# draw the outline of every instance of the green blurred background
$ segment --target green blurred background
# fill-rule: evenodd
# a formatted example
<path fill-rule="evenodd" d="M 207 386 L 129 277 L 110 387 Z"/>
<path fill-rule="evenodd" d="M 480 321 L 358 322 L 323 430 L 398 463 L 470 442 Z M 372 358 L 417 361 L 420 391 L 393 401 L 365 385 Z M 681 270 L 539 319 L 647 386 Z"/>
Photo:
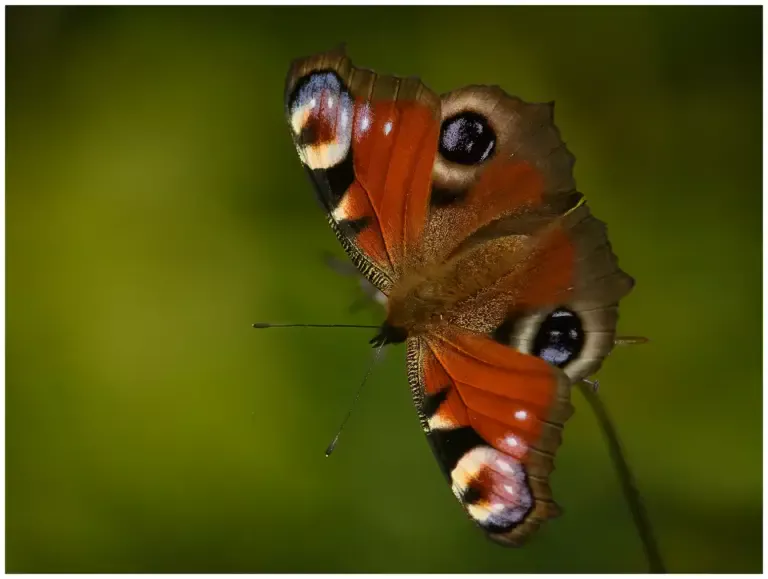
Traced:
<path fill-rule="evenodd" d="M 600 374 L 602 397 L 616 421 L 670 570 L 691 572 L 760 571 L 762 567 L 761 212 L 761 7 L 233 8 L 11 8 L 6 9 L 7 277 L 6 494 L 7 570 L 18 572 L 644 572 L 646 563 L 595 419 L 578 392 L 553 479 L 554 493 L 566 511 L 522 550 L 506 550 L 488 541 L 463 515 L 432 458 L 409 398 L 402 347 L 393 348 L 375 372 L 332 460 L 322 455 L 371 359 L 367 330 L 251 330 L 253 320 L 378 324 L 380 311 L 348 312 L 359 291 L 355 282 L 325 268 L 322 252 L 341 254 L 293 150 L 283 116 L 283 84 L 290 60 L 345 42 L 356 65 L 404 75 L 418 74 L 438 93 L 470 83 L 496 83 L 529 101 L 557 100 L 556 121 L 577 159 L 576 176 L 596 215 L 605 221 L 622 266 L 637 279 L 636 290 L 623 302 L 620 333 L 648 335 L 650 345 L 616 350 Z"/>

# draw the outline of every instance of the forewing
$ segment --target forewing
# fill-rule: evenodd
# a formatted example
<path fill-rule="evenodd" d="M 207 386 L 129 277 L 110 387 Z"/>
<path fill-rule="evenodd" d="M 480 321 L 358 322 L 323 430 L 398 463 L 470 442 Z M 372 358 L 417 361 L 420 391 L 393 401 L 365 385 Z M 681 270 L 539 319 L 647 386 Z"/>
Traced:
<path fill-rule="evenodd" d="M 439 98 L 417 79 L 375 75 L 372 71 L 355 68 L 341 50 L 294 61 L 286 83 L 286 113 L 295 145 L 334 230 L 353 261 L 368 279 L 386 293 L 405 267 L 406 256 L 413 254 L 419 245 L 428 210 L 431 177 L 439 127 Z"/>
<path fill-rule="evenodd" d="M 435 160 L 423 260 L 434 263 L 441 261 L 478 235 L 482 238 L 493 231 L 493 225 L 506 218 L 505 230 L 520 233 L 530 232 L 576 205 L 581 196 L 577 191 L 572 173 L 574 159 L 565 146 L 553 121 L 554 103 L 527 103 L 495 86 L 469 86 L 441 96 L 441 130 Z M 510 218 L 515 218 L 513 227 Z"/>

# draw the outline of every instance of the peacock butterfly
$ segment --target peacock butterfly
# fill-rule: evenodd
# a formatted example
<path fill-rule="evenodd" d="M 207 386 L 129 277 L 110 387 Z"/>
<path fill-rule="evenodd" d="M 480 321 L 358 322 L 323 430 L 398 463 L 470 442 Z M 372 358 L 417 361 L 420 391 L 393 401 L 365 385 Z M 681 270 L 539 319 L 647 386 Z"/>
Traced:
<path fill-rule="evenodd" d="M 603 223 L 592 216 L 571 174 L 574 162 L 553 122 L 553 103 L 529 104 L 495 86 L 468 86 L 438 97 L 417 78 L 386 76 L 355 67 L 341 49 L 294 61 L 286 80 L 285 108 L 292 139 L 336 235 L 357 269 L 387 298 L 387 315 L 372 343 L 377 346 L 407 342 L 407 376 L 418 415 L 438 463 L 467 515 L 493 539 L 505 545 L 519 545 L 558 510 L 548 482 L 565 421 L 572 415 L 571 386 L 597 371 L 614 346 L 619 300 L 628 294 L 635 282 L 619 268 Z"/>

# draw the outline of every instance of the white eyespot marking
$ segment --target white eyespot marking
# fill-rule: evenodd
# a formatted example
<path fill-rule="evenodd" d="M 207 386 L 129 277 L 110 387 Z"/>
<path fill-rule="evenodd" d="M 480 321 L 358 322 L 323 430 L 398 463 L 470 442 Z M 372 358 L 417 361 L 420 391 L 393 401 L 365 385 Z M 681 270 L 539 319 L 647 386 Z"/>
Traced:
<path fill-rule="evenodd" d="M 349 152 L 352 136 L 352 129 L 349 124 L 353 109 L 353 101 L 337 76 L 333 73 L 315 73 L 303 82 L 290 103 L 290 123 L 295 137 L 299 137 L 311 122 L 311 127 L 324 136 L 322 142 L 304 143 L 297 143 L 296 148 L 303 163 L 313 170 L 327 169 L 337 165 L 345 159 Z M 326 102 L 327 107 L 319 106 Z"/>
<path fill-rule="evenodd" d="M 523 410 L 519 410 L 515 412 L 514 417 L 518 420 L 522 421 L 527 419 L 528 415 L 527 411 Z"/>
<path fill-rule="evenodd" d="M 389 121 L 385 123 L 384 126 L 383 130 L 385 135 L 387 135 L 391 132 L 392 128 L 392 123 L 393 122 Z"/>
<path fill-rule="evenodd" d="M 529 512 L 533 504 L 533 498 L 530 490 L 526 483 L 525 471 L 522 463 L 488 446 L 473 448 L 460 459 L 451 474 L 453 492 L 460 500 L 464 501 L 465 494 L 470 485 L 479 485 L 472 487 L 481 494 L 464 505 L 471 517 L 480 524 L 489 527 L 507 529 L 522 521 Z"/>
<path fill-rule="evenodd" d="M 328 169 L 337 165 L 345 159 L 349 149 L 349 144 L 344 142 L 339 143 L 329 143 L 318 145 L 309 145 L 303 148 L 303 156 L 301 151 L 299 153 L 304 163 L 311 169 L 315 170 Z"/>
<path fill-rule="evenodd" d="M 506 451 L 516 459 L 522 459 L 528 449 L 526 443 L 514 434 L 509 434 L 497 441 L 498 447 Z"/>
<path fill-rule="evenodd" d="M 496 463 L 499 467 L 503 471 L 511 473 L 514 472 L 514 468 L 506 461 L 500 459 L 496 461 Z"/>
<path fill-rule="evenodd" d="M 333 219 L 338 222 L 343 221 L 349 218 L 350 212 L 349 214 L 350 196 L 348 192 L 344 194 L 344 195 L 339 203 L 332 213 Z"/>
<path fill-rule="evenodd" d="M 485 465 L 489 464 L 498 453 L 490 447 L 484 446 L 478 446 L 465 453 L 458 462 L 451 474 L 451 479 L 454 485 L 458 487 L 462 490 L 466 489 L 468 485 L 477 475 Z"/>
<path fill-rule="evenodd" d="M 372 123 L 372 119 L 373 115 L 369 105 L 366 103 L 358 106 L 356 114 L 355 131 L 355 139 L 359 141 L 368 131 Z"/>
<path fill-rule="evenodd" d="M 448 430 L 455 429 L 458 425 L 452 418 L 439 410 L 428 419 L 428 425 L 431 430 L 441 429 Z"/>
<path fill-rule="evenodd" d="M 311 113 L 311 107 L 300 107 L 293 111 L 291 115 L 291 127 L 295 135 L 298 136 L 306 124 L 308 120 Z"/>
<path fill-rule="evenodd" d="M 488 145 L 482 156 L 482 160 L 483 160 L 487 159 L 489 155 L 495 144 L 495 141 L 491 141 Z"/>
<path fill-rule="evenodd" d="M 487 506 L 480 504 L 471 504 L 466 506 L 468 512 L 473 519 L 479 523 L 485 523 L 489 518 L 491 514 Z"/>

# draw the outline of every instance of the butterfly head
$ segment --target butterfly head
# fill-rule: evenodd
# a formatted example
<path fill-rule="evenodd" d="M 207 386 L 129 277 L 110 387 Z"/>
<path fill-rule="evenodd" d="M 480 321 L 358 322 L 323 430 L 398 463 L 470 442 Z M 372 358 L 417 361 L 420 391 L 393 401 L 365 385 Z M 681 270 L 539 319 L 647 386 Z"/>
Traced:
<path fill-rule="evenodd" d="M 379 333 L 370 340 L 370 343 L 375 347 L 380 347 L 387 344 L 395 344 L 404 342 L 407 338 L 408 334 L 405 328 L 392 325 L 385 321 L 380 328 Z"/>

